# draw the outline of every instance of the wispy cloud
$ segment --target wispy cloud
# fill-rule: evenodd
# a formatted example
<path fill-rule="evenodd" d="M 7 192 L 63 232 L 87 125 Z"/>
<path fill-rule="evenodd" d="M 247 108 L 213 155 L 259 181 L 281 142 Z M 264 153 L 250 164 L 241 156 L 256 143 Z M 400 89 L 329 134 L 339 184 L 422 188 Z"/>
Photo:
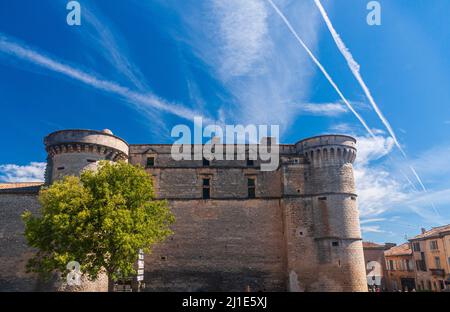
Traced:
<path fill-rule="evenodd" d="M 32 162 L 27 165 L 18 165 L 12 164 L 0 165 L 0 181 L 7 182 L 39 182 L 44 181 L 44 176 L 45 172 L 46 164 L 45 162 Z"/>
<path fill-rule="evenodd" d="M 89 46 L 92 47 L 102 55 L 104 60 L 111 64 L 114 69 L 121 75 L 127 78 L 132 84 L 135 87 L 142 92 L 149 89 L 144 75 L 143 75 L 138 67 L 129 59 L 126 44 L 119 34 L 112 23 L 96 9 L 87 5 L 83 5 L 83 14 L 84 28 L 82 40 L 86 40 L 89 42 Z"/>
<path fill-rule="evenodd" d="M 382 222 L 386 221 L 386 218 L 373 218 L 371 219 L 364 219 L 360 221 L 360 224 L 374 223 L 378 222 Z"/>
<path fill-rule="evenodd" d="M 196 4 L 194 11 L 191 6 L 183 7 L 173 0 L 170 7 L 179 13 L 184 26 L 177 29 L 177 40 L 186 44 L 206 71 L 221 87 L 220 91 L 226 93 L 226 97 L 218 99 L 218 109 L 223 120 L 234 123 L 279 124 L 282 132 L 290 126 L 301 111 L 292 109 L 290 104 L 295 103 L 306 102 L 309 95 L 310 82 L 315 70 L 306 56 L 299 53 L 296 45 L 287 34 L 278 27 L 279 21 L 265 1 L 255 0 L 242 1 L 234 0 L 215 0 Z M 312 46 L 316 46 L 317 36 L 316 26 L 318 15 L 313 4 L 305 1 L 285 1 L 284 5 L 297 17 L 296 24 Z"/>
<path fill-rule="evenodd" d="M 405 183 L 405 179 L 409 181 L 408 176 L 404 174 L 404 170 L 414 164 L 424 163 L 420 169 L 424 172 L 426 177 L 430 179 L 434 178 L 442 181 L 443 177 L 449 175 L 443 164 L 448 157 L 447 148 L 432 149 L 411 162 L 400 161 L 396 162 L 390 158 L 395 146 L 393 138 L 389 136 L 378 135 L 374 138 L 366 136 L 356 136 L 358 152 L 354 166 L 354 170 L 361 218 L 371 220 L 382 218 L 384 214 L 394 211 L 400 211 L 404 213 L 411 212 L 421 217 L 424 221 L 435 225 L 446 222 L 444 217 L 437 215 L 430 205 L 430 201 L 441 207 L 450 204 L 450 184 L 439 190 L 432 189 L 427 192 L 419 192 L 411 182 Z M 433 163 L 432 159 L 440 160 Z"/>
<path fill-rule="evenodd" d="M 294 37 L 307 53 L 312 60 L 320 70 L 345 104 L 363 126 L 369 134 L 373 137 L 375 136 L 363 118 L 354 108 L 349 101 L 345 96 L 324 67 L 310 49 L 300 37 L 284 14 L 281 11 L 278 7 L 272 0 L 267 0 L 273 8 L 283 21 L 287 27 Z"/>
<path fill-rule="evenodd" d="M 155 109 L 187 119 L 192 120 L 196 116 L 202 116 L 202 114 L 191 110 L 181 105 L 168 102 L 151 93 L 143 93 L 137 92 L 111 81 L 99 78 L 97 74 L 89 73 L 73 66 L 68 65 L 64 62 L 43 54 L 30 47 L 20 43 L 5 36 L 0 33 L 0 51 L 14 57 L 28 62 L 46 69 L 73 79 L 101 91 L 116 95 L 133 104 L 139 109 Z M 209 120 L 207 117 L 203 119 Z"/>
<path fill-rule="evenodd" d="M 384 166 L 380 164 L 376 165 L 375 162 L 385 157 L 392 151 L 393 146 L 393 141 L 390 137 L 376 136 L 375 138 L 369 137 L 357 137 L 357 145 L 358 151 L 354 166 L 354 172 L 356 183 L 359 202 L 360 213 L 363 218 L 372 218 L 378 216 L 384 212 L 404 202 L 408 197 L 404 189 L 404 184 L 398 182 Z"/>
<path fill-rule="evenodd" d="M 361 226 L 361 231 L 364 233 L 389 233 L 386 231 L 381 229 L 380 226 L 376 225 L 377 226 Z"/>
<path fill-rule="evenodd" d="M 363 78 L 360 72 L 360 65 L 355 60 L 353 56 L 335 29 L 320 1 L 321 0 L 314 0 L 314 1 L 320 12 L 339 50 L 346 60 L 349 67 L 352 73 L 360 85 L 373 108 L 387 130 L 389 134 L 393 139 L 395 144 L 406 160 L 408 158 L 403 148 L 400 144 L 394 131 L 391 125 L 380 109 L 378 105 L 373 97 L 371 92 Z M 423 191 L 428 192 L 421 178 L 414 167 L 411 166 L 410 169 Z M 433 203 L 431 204 L 437 215 L 439 215 Z"/>
<path fill-rule="evenodd" d="M 257 0 L 249 0 L 245 1 L 237 0 L 213 0 L 211 6 L 211 13 L 218 22 L 219 30 L 216 34 L 216 39 L 220 40 L 219 53 L 220 63 L 217 64 L 221 75 L 226 80 L 232 78 L 250 74 L 257 75 L 263 68 L 267 55 L 265 51 L 270 48 L 268 38 L 268 15 L 264 2 Z"/>
<path fill-rule="evenodd" d="M 330 117 L 333 116 L 337 116 L 348 112 L 348 108 L 344 105 L 339 102 L 337 103 L 309 103 L 299 104 L 295 106 L 299 111 L 305 115 L 324 116 Z"/>

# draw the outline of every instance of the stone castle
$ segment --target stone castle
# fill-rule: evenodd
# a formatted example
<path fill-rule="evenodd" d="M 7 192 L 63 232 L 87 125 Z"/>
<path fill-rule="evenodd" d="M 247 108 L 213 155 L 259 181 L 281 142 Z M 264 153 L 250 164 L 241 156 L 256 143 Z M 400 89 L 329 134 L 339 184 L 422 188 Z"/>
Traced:
<path fill-rule="evenodd" d="M 154 179 L 155 192 L 160 199 L 167 199 L 177 219 L 173 227 L 175 234 L 154 248 L 153 253 L 145 256 L 145 291 L 367 291 L 367 285 L 352 164 L 356 157 L 355 138 L 341 135 L 325 135 L 302 140 L 295 144 L 279 144 L 280 162 L 276 171 L 260 171 L 260 160 L 192 160 L 174 161 L 171 156 L 171 145 L 159 144 L 130 144 L 106 130 L 64 130 L 52 133 L 44 139 L 48 157 L 46 180 L 47 184 L 65 175 L 76 175 L 85 169 L 94 168 L 99 160 L 126 160 L 133 164 L 141 164 Z M 36 277 L 24 272 L 25 263 L 33 251 L 28 248 L 23 237 L 23 225 L 19 216 L 26 209 L 38 211 L 37 194 L 41 184 L 3 186 L 0 191 L 0 291 L 11 290 L 26 291 L 43 290 Z M 99 286 L 93 290 L 103 290 Z"/>

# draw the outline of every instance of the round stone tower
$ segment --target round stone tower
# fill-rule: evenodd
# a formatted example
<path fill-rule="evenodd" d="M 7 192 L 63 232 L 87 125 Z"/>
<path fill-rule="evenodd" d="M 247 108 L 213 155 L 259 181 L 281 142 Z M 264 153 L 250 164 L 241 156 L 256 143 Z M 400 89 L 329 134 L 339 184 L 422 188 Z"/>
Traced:
<path fill-rule="evenodd" d="M 46 184 L 50 184 L 54 181 L 66 175 L 79 175 L 84 169 L 93 169 L 98 165 L 98 161 L 103 160 L 117 161 L 120 160 L 128 161 L 129 148 L 128 144 L 122 139 L 113 135 L 110 130 L 106 129 L 102 131 L 90 130 L 63 130 L 54 132 L 45 137 L 44 141 L 48 155 L 47 159 L 46 180 Z"/>
<path fill-rule="evenodd" d="M 96 168 L 100 160 L 118 161 L 121 160 L 128 161 L 129 145 L 122 139 L 113 135 L 110 130 L 106 129 L 101 131 L 91 130 L 63 130 L 54 132 L 45 137 L 44 141 L 48 155 L 47 160 L 47 166 L 45 178 L 48 185 L 64 176 L 70 175 L 74 175 L 78 176 L 83 170 Z M 56 274 L 53 281 L 46 283 L 41 286 L 43 290 L 72 291 L 108 291 L 108 279 L 105 273 L 101 273 L 96 281 L 91 281 L 83 276 L 81 279 L 81 284 L 77 286 L 67 286 Z"/>
<path fill-rule="evenodd" d="M 313 230 L 311 234 L 315 243 L 317 266 L 317 281 L 310 290 L 317 291 L 367 291 L 366 275 L 359 220 L 359 213 L 357 204 L 353 168 L 352 164 L 356 157 L 356 140 L 352 137 L 340 135 L 325 135 L 307 139 L 296 143 L 297 152 L 303 155 L 308 165 L 305 168 L 305 194 L 308 198 L 312 213 Z"/>

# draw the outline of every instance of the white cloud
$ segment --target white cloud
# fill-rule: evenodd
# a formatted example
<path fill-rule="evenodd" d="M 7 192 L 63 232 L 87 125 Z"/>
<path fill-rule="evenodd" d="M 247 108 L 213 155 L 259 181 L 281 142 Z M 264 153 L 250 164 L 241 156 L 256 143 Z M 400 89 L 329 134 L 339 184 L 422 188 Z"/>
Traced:
<path fill-rule="evenodd" d="M 307 103 L 298 105 L 298 109 L 304 114 L 314 115 L 319 116 L 337 116 L 348 112 L 348 108 L 344 105 L 339 102 L 337 103 Z"/>
<path fill-rule="evenodd" d="M 32 162 L 27 165 L 20 165 L 10 164 L 0 165 L 0 181 L 7 182 L 39 182 L 44 181 L 44 176 L 45 172 L 46 164 L 45 162 Z"/>
<path fill-rule="evenodd" d="M 360 224 L 365 224 L 369 223 L 382 222 L 388 220 L 385 218 L 372 218 L 370 219 L 364 219 L 360 221 Z"/>
<path fill-rule="evenodd" d="M 281 126 L 281 132 L 289 127 L 301 111 L 292 109 L 292 103 L 305 102 L 309 94 L 309 84 L 314 72 L 314 67 L 307 57 L 292 40 L 291 34 L 282 26 L 279 19 L 265 1 L 257 0 L 213 0 L 215 1 L 196 4 L 194 11 L 191 6 L 180 7 L 178 2 L 172 2 L 171 7 L 178 12 L 184 23 L 177 35 L 178 41 L 187 43 L 194 55 L 205 67 L 210 76 L 216 78 L 221 85 L 220 91 L 227 95 L 219 104 L 222 118 L 228 123 L 277 124 Z M 284 1 L 280 5 L 287 9 L 290 15 L 295 16 L 295 26 L 312 48 L 317 44 L 317 26 L 318 15 L 313 3 L 302 1 Z"/>
<path fill-rule="evenodd" d="M 101 91 L 107 92 L 118 96 L 132 104 L 139 110 L 146 111 L 149 109 L 155 109 L 187 119 L 192 120 L 196 116 L 203 116 L 201 114 L 183 106 L 178 104 L 171 103 L 149 92 L 144 93 L 134 91 L 117 83 L 99 78 L 97 75 L 66 64 L 62 61 L 43 54 L 25 45 L 6 37 L 0 33 L 0 51 L 15 58 L 17 58 L 46 69 L 51 71 L 68 77 Z M 210 121 L 206 116 L 204 119 Z"/>
<path fill-rule="evenodd" d="M 395 145 L 391 137 L 384 137 L 380 135 L 375 138 L 367 137 L 357 137 L 358 154 L 354 166 L 354 171 L 361 217 L 366 223 L 375 222 L 387 212 L 395 211 L 411 212 L 421 217 L 423 221 L 436 225 L 441 225 L 446 219 L 435 212 L 435 205 L 444 206 L 450 204 L 450 185 L 440 190 L 419 191 L 412 181 L 413 177 L 405 174 L 412 164 L 404 161 L 397 162 L 392 153 Z M 441 147 L 438 154 L 433 149 L 414 160 L 413 164 L 424 164 L 420 169 L 423 175 L 428 178 L 440 173 L 444 177 L 450 171 L 443 167 L 440 172 L 438 168 L 442 167 L 448 157 L 448 149 Z"/>
<path fill-rule="evenodd" d="M 359 200 L 360 212 L 362 217 L 373 217 L 379 215 L 389 209 L 407 199 L 408 195 L 403 192 L 403 184 L 399 183 L 396 179 L 392 177 L 389 171 L 381 165 L 375 165 L 371 163 L 384 157 L 390 153 L 394 146 L 393 140 L 389 137 L 376 136 L 375 138 L 369 137 L 357 137 L 357 146 L 358 150 L 354 168 L 354 172 Z"/>
<path fill-rule="evenodd" d="M 361 226 L 361 231 L 364 233 L 389 233 L 386 231 L 381 229 L 380 226 Z"/>
<path fill-rule="evenodd" d="M 217 39 L 221 41 L 218 66 L 220 74 L 226 79 L 249 74 L 254 75 L 264 69 L 264 60 L 267 56 L 265 51 L 269 48 L 268 33 L 268 24 L 267 22 L 268 14 L 265 3 L 259 0 L 213 0 L 211 12 L 218 22 L 219 30 L 217 33 Z"/>

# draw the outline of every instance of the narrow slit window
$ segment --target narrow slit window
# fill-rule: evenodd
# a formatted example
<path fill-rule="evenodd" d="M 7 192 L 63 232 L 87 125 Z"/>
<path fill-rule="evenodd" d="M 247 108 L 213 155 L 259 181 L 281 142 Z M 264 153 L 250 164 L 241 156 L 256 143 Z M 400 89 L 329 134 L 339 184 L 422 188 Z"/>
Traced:
<path fill-rule="evenodd" d="M 248 178 L 248 198 L 255 198 L 256 193 L 255 190 L 256 186 L 255 179 L 253 178 Z"/>
<path fill-rule="evenodd" d="M 205 199 L 209 199 L 210 197 L 210 179 L 208 178 L 204 178 L 203 181 L 202 198 Z"/>

